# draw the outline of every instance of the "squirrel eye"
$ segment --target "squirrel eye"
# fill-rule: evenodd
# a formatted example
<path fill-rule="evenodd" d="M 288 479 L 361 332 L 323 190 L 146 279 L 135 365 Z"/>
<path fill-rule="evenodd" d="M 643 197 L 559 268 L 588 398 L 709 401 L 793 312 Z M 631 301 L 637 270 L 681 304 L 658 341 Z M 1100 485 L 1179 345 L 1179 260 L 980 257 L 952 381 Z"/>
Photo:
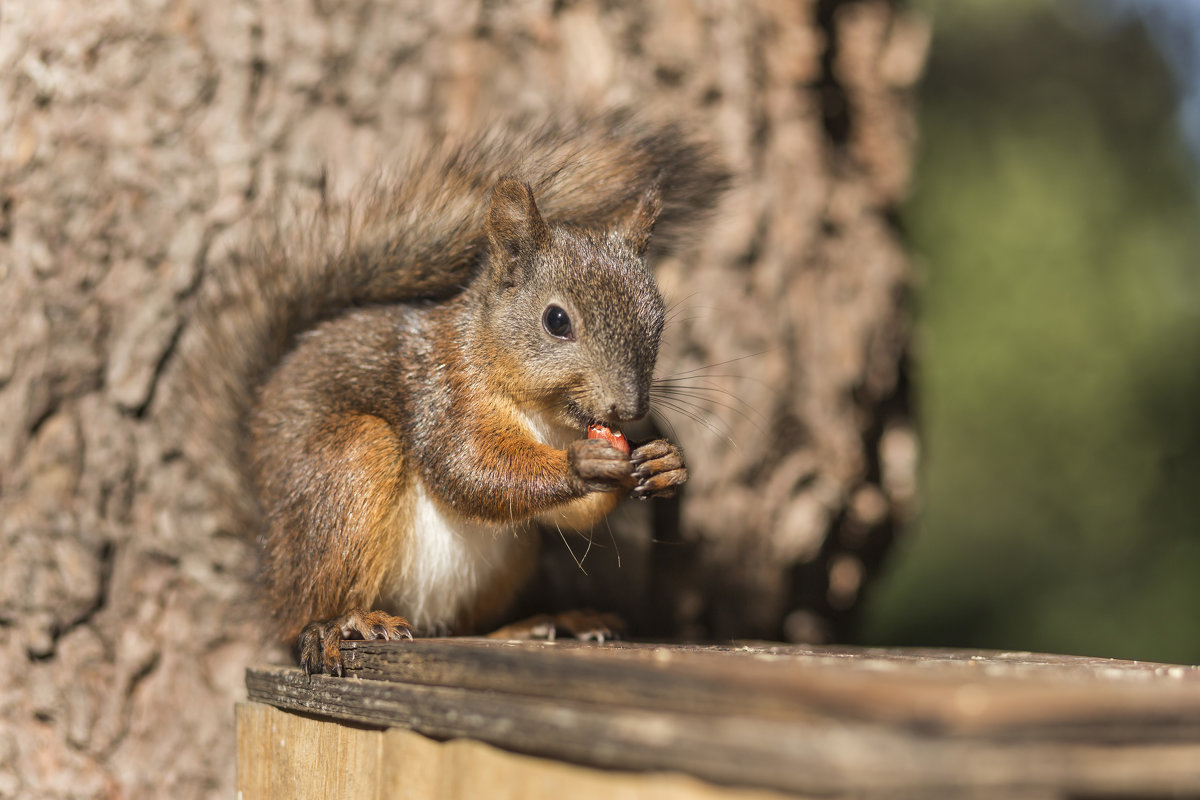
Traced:
<path fill-rule="evenodd" d="M 572 331 L 572 326 L 570 318 L 566 311 L 558 305 L 552 304 L 545 309 L 542 320 L 545 330 L 551 335 L 557 338 L 564 339 L 570 338 Z"/>

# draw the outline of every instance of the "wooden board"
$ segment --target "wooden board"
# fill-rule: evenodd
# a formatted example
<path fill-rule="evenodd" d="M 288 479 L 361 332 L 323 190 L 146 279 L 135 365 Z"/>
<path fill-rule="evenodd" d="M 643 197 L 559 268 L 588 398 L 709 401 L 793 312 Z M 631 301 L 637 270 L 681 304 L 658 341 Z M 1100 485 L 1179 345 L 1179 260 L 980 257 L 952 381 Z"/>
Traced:
<path fill-rule="evenodd" d="M 239 703 L 236 709 L 238 748 L 238 800 L 285 800 L 289 798 L 388 798 L 392 800 L 604 800 L 782 800 L 788 796 L 773 792 L 717 787 L 680 774 L 647 774 L 597 770 L 506 752 L 474 740 L 439 742 L 402 728 L 376 729 L 349 726 L 290 713 L 256 703 Z"/>
<path fill-rule="evenodd" d="M 343 648 L 349 678 L 309 677 L 290 667 L 249 670 L 246 681 L 251 700 L 361 724 L 407 728 L 440 738 L 471 738 L 508 749 L 592 766 L 628 770 L 673 770 L 723 784 L 827 795 L 881 794 L 914 797 L 969 791 L 976 796 L 1009 796 L 1013 791 L 1049 797 L 1112 793 L 1167 796 L 1177 792 L 1200 793 L 1200 670 L 1190 667 L 1028 654 L 787 647 L 766 645 L 699 647 L 635 644 L 517 643 L 463 638 L 397 643 L 349 643 Z"/>

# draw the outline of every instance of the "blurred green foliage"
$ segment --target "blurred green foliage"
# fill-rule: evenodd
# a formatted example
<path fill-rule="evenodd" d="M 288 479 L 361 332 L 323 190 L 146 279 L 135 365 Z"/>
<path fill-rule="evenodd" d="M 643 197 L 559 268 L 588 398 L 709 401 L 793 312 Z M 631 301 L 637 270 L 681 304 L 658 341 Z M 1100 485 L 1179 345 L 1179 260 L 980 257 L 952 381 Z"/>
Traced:
<path fill-rule="evenodd" d="M 1136 24 L 1109 31 L 1072 23 L 1043 0 L 930 2 L 936 33 L 922 96 L 922 150 L 913 198 L 902 219 L 919 265 L 915 386 L 923 448 L 922 510 L 868 600 L 863 638 L 866 642 L 1027 649 L 1177 662 L 1200 662 L 1200 206 L 1194 186 L 1199 171 L 1179 138 L 1170 76 Z"/>

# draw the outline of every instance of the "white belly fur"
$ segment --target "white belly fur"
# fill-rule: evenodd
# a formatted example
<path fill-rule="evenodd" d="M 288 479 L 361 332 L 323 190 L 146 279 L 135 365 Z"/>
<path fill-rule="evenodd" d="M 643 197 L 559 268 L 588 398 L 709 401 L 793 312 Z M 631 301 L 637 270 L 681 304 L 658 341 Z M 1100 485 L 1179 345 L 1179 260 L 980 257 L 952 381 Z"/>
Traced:
<path fill-rule="evenodd" d="M 479 591 L 498 573 L 509 569 L 510 558 L 519 554 L 521 544 L 517 538 L 526 534 L 525 526 L 479 523 L 451 515 L 437 505 L 418 480 L 414 491 L 415 501 L 411 517 L 396 522 L 413 526 L 399 540 L 403 542 L 388 581 L 381 589 L 381 598 L 386 607 L 407 617 L 420 633 L 445 633 L 471 607 Z"/>
<path fill-rule="evenodd" d="M 413 526 L 398 538 L 402 543 L 389 578 L 381 588 L 381 599 L 387 609 L 405 616 L 422 633 L 445 633 L 471 607 L 479 591 L 500 573 L 509 569 L 513 558 L 528 557 L 527 544 L 518 538 L 535 535 L 528 524 L 487 524 L 463 519 L 438 506 L 429 496 L 418 478 L 414 492 L 415 501 L 411 517 L 397 519 L 395 524 Z M 581 434 L 538 414 L 522 414 L 522 421 L 534 439 L 560 450 Z M 560 527 L 577 528 L 569 504 L 541 515 L 544 522 Z"/>

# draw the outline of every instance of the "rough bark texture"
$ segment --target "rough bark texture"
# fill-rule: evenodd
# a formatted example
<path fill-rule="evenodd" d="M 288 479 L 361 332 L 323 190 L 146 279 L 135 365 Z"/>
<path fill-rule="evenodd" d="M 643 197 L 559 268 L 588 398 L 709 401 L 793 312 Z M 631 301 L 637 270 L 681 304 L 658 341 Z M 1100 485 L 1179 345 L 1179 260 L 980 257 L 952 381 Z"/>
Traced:
<path fill-rule="evenodd" d="M 452 130 L 496 107 L 536 112 L 568 98 L 577 105 L 626 103 L 699 121 L 736 174 L 736 186 L 695 251 L 659 267 L 664 292 L 679 304 L 660 362 L 662 373 L 696 372 L 697 402 L 688 414 L 664 413 L 687 452 L 694 480 L 679 505 L 640 506 L 613 519 L 621 569 L 602 531 L 580 574 L 555 536 L 548 541 L 548 602 L 573 602 L 582 585 L 605 587 L 642 632 L 694 636 L 842 637 L 861 588 L 911 501 L 914 447 L 905 412 L 903 371 L 910 271 L 889 219 L 906 185 L 913 134 L 908 91 L 924 58 L 925 28 L 883 0 L 655 2 L 373 3 L 356 0 L 96 0 L 11 0 L 0 5 L 0 650 L 8 667 L 0 689 L 0 797 L 230 796 L 233 783 L 232 699 L 242 695 L 242 671 L 259 648 L 246 600 L 254 556 L 248 532 L 231 529 L 211 488 L 179 453 L 180 432 L 169 423 L 188 302 L 242 234 L 242 220 L 277 192 L 305 201 L 331 176 L 332 191 L 343 192 L 399 152 L 421 129 Z"/>

